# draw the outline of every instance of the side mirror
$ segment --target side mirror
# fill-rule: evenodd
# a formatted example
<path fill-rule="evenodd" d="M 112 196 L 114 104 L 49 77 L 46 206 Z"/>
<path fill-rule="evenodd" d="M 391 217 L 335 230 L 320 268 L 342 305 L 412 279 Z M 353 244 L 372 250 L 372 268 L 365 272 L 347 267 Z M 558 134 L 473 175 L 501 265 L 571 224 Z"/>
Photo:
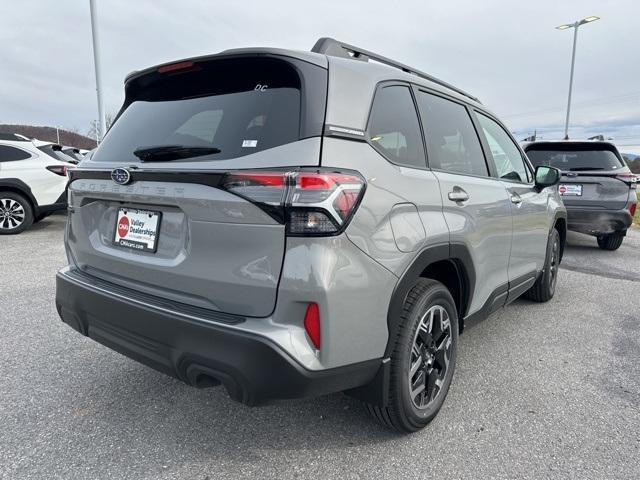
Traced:
<path fill-rule="evenodd" d="M 543 189 L 557 184 L 560 182 L 561 174 L 559 169 L 553 167 L 545 166 L 538 166 L 535 171 L 535 183 L 538 188 Z"/>

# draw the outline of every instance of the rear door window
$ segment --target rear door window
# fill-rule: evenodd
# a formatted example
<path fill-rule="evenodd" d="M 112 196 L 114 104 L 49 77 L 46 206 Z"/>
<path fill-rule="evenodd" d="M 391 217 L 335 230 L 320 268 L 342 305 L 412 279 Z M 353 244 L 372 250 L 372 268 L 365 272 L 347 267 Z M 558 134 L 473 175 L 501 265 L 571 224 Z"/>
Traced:
<path fill-rule="evenodd" d="M 201 148 L 210 149 L 211 153 L 196 156 L 188 161 L 209 160 L 226 160 L 251 154 L 299 140 L 303 135 L 310 136 L 309 131 L 301 132 L 303 125 L 301 119 L 309 115 L 310 106 L 303 107 L 302 79 L 300 71 L 288 62 L 278 58 L 248 58 L 222 59 L 189 65 L 183 70 L 152 72 L 127 84 L 127 99 L 120 115 L 93 156 L 92 161 L 112 161 L 139 162 L 134 151 L 152 147 L 175 146 L 196 149 Z M 322 97 L 326 96 L 326 90 L 313 91 L 308 94 Z M 326 70 L 311 66 L 317 70 L 322 70 L 326 78 Z"/>
<path fill-rule="evenodd" d="M 413 100 L 409 87 L 400 85 L 385 86 L 376 93 L 369 121 L 369 133 L 372 144 L 391 162 L 399 165 L 416 168 L 426 168 L 426 163 L 423 144 L 418 119 Z"/>
<path fill-rule="evenodd" d="M 418 96 L 418 103 L 424 127 L 429 159 L 429 166 L 434 169 L 477 176 L 488 176 L 488 170 L 479 139 L 468 112 L 464 105 L 446 99 L 420 90 Z"/>
<path fill-rule="evenodd" d="M 0 145 L 0 162 L 6 162 L 22 160 L 30 158 L 32 156 L 27 152 L 18 148 L 6 145 Z"/>

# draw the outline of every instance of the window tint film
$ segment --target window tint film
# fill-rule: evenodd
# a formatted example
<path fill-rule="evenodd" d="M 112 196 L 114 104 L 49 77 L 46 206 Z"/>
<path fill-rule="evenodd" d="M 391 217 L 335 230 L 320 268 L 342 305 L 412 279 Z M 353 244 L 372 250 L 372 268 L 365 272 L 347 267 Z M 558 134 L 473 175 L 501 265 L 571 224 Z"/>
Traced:
<path fill-rule="evenodd" d="M 197 66 L 184 72 L 152 73 L 149 79 L 143 78 L 128 89 L 127 96 L 129 102 L 93 156 L 93 161 L 108 161 L 139 162 L 133 151 L 154 147 L 171 146 L 211 149 L 209 153 L 192 157 L 188 161 L 213 160 L 225 160 L 250 154 L 300 140 L 301 110 L 301 78 L 294 67 L 280 59 L 244 59 L 220 60 Z"/>
<path fill-rule="evenodd" d="M 582 171 L 615 170 L 625 167 L 619 157 L 612 150 L 596 149 L 580 149 L 574 146 L 571 152 L 571 145 L 568 150 L 552 149 L 547 150 L 539 149 L 527 150 L 527 156 L 535 166 L 545 165 L 555 167 L 565 171 Z"/>
<path fill-rule="evenodd" d="M 522 156 L 519 149 L 502 127 L 496 122 L 482 114 L 477 115 L 492 153 L 498 174 L 501 179 L 517 181 L 526 183 L 530 181 L 530 173 L 526 167 Z"/>
<path fill-rule="evenodd" d="M 416 111 L 409 88 L 405 86 L 388 86 L 378 91 L 373 104 L 370 121 L 369 130 L 371 140 L 391 162 L 410 167 L 425 168 L 426 164 L 423 145 Z"/>
<path fill-rule="evenodd" d="M 4 145 L 0 145 L 0 162 L 4 162 L 22 160 L 29 158 L 31 155 L 25 151 L 11 146 Z"/>
<path fill-rule="evenodd" d="M 429 158 L 429 167 L 459 173 L 482 176 L 487 176 L 488 172 L 485 160 L 478 137 L 468 112 L 464 106 L 435 95 L 420 91 L 418 95 L 418 103 L 424 126 Z"/>

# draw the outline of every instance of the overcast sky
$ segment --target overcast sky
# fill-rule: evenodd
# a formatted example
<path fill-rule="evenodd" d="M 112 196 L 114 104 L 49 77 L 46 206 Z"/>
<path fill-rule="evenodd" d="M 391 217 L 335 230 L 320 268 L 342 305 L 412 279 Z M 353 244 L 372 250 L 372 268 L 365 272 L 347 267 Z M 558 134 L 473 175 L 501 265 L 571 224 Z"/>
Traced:
<path fill-rule="evenodd" d="M 591 15 L 601 16 L 601 20 L 579 28 L 571 128 L 572 138 L 602 133 L 614 137 L 623 151 L 640 151 L 640 0 L 539 0 L 532 2 L 509 0 L 328 1 L 278 0 L 263 1 L 133 0 L 97 0 L 105 103 L 107 112 L 117 112 L 123 100 L 123 79 L 130 71 L 176 59 L 245 46 L 272 46 L 308 50 L 319 36 L 331 36 L 378 52 L 428 72 L 475 94 L 521 138 L 536 129 L 547 138 L 561 137 L 565 113 L 573 30 L 558 31 L 553 27 Z M 0 2 L 0 123 L 18 123 L 76 128 L 83 134 L 97 115 L 88 0 L 7 0 Z"/>

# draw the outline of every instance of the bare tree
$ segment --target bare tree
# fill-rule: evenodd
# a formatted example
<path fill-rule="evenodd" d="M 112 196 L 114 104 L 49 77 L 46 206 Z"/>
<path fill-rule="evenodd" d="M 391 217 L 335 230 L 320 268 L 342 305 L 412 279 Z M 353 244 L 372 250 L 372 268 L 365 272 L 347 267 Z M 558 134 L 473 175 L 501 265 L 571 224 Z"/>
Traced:
<path fill-rule="evenodd" d="M 96 139 L 96 144 L 97 142 L 99 129 L 98 126 L 98 120 L 92 120 L 89 128 L 87 132 L 87 136 L 91 138 Z M 115 113 L 107 113 L 105 116 L 105 131 L 108 131 L 112 124 L 115 117 Z"/>

